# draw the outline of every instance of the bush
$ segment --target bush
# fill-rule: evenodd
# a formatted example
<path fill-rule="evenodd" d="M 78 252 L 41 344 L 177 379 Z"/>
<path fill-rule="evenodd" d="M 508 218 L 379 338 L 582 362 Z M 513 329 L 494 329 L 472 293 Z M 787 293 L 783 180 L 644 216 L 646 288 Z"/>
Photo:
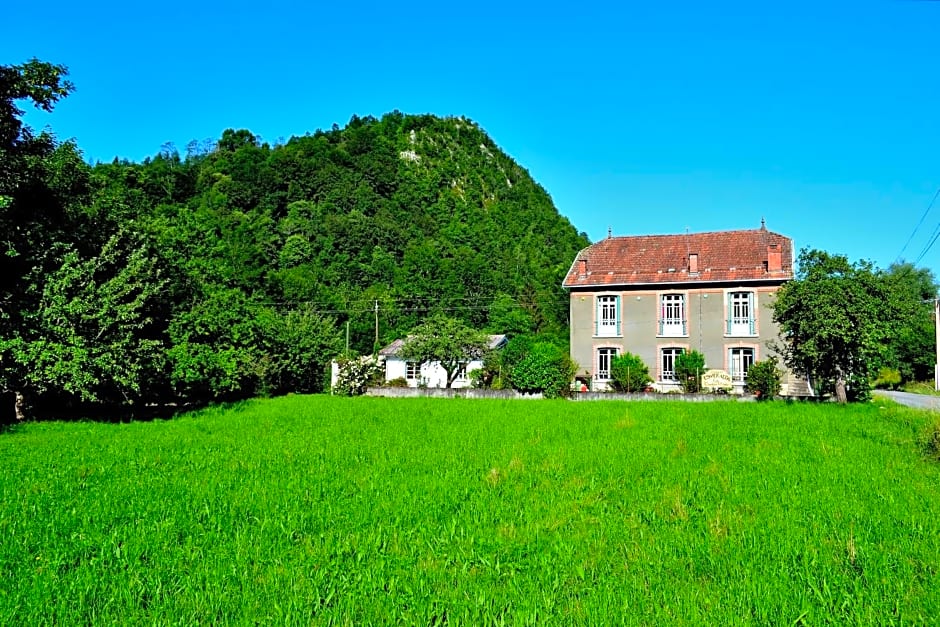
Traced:
<path fill-rule="evenodd" d="M 611 387 L 620 392 L 636 392 L 643 391 L 652 380 L 647 366 L 639 356 L 628 352 L 611 359 Z"/>
<path fill-rule="evenodd" d="M 385 384 L 386 387 L 400 388 L 404 388 L 409 387 L 406 377 L 398 377 L 387 381 Z"/>
<path fill-rule="evenodd" d="M 873 383 L 873 387 L 877 389 L 889 389 L 893 390 L 898 389 L 902 381 L 902 379 L 900 371 L 892 368 L 881 368 L 877 377 Z"/>
<path fill-rule="evenodd" d="M 570 395 L 570 386 L 578 367 L 563 350 L 551 343 L 542 342 L 533 344 L 525 356 L 515 366 L 512 370 L 511 382 L 514 388 L 525 393 L 542 392 L 546 398 L 552 398 Z"/>
<path fill-rule="evenodd" d="M 701 376 L 705 370 L 705 359 L 702 353 L 693 350 L 693 351 L 682 353 L 676 357 L 674 366 L 676 375 L 683 390 L 688 393 L 696 393 L 700 391 L 701 385 Z"/>
<path fill-rule="evenodd" d="M 745 388 L 747 392 L 754 394 L 759 401 L 768 400 L 772 399 L 779 394 L 781 385 L 781 373 L 777 366 L 777 361 L 773 357 L 766 360 L 758 362 L 751 365 L 747 373 Z"/>
<path fill-rule="evenodd" d="M 333 388 L 333 394 L 351 396 L 360 395 L 364 393 L 367 387 L 376 383 L 380 380 L 382 373 L 382 366 L 371 356 L 355 358 L 343 358 L 338 360 L 339 370 L 336 384 Z"/>

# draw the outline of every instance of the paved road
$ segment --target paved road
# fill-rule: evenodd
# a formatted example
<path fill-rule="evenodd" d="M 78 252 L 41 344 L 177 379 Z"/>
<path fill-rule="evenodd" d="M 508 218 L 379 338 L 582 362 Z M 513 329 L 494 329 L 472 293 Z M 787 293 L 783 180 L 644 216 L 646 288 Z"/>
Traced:
<path fill-rule="evenodd" d="M 874 394 L 887 397 L 901 404 L 911 407 L 923 409 L 928 409 L 940 411 L 940 397 L 898 391 L 878 390 Z"/>

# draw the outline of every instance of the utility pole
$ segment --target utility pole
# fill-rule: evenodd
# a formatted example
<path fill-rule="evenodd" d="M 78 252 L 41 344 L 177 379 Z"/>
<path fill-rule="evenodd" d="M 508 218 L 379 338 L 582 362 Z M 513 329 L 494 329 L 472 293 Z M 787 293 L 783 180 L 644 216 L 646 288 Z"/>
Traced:
<path fill-rule="evenodd" d="M 374 305 L 375 319 L 375 338 L 374 342 L 375 350 L 378 351 L 379 337 L 379 320 L 378 318 L 379 306 L 377 298 Z"/>

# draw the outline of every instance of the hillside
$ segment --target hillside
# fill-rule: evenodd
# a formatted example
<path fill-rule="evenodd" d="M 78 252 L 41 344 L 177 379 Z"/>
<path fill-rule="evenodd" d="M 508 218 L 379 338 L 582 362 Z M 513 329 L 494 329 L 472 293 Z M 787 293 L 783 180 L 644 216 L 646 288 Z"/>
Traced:
<path fill-rule="evenodd" d="M 44 185 L 54 188 L 61 232 L 23 257 L 18 273 L 32 289 L 20 294 L 25 304 L 59 303 L 68 311 L 84 307 L 93 324 L 62 330 L 55 312 L 20 318 L 20 385 L 40 393 L 89 399 L 211 398 L 321 389 L 323 365 L 348 342 L 354 351 L 370 352 L 377 341 L 380 345 L 406 333 L 431 312 L 442 311 L 485 329 L 516 334 L 534 332 L 565 335 L 568 303 L 559 285 L 575 253 L 589 242 L 555 208 L 549 195 L 476 124 L 464 118 L 404 115 L 395 111 L 379 119 L 352 117 L 350 124 L 268 145 L 246 130 L 227 130 L 215 144 L 190 143 L 183 155 L 170 145 L 140 164 L 124 161 L 85 167 L 75 146 L 63 143 L 49 156 Z M 26 250 L 48 235 L 43 224 L 32 224 L 36 237 L 27 238 Z M 100 346 L 101 333 L 118 335 L 109 347 Z M 125 359 L 120 365 L 105 353 L 119 348 Z M 39 375 L 25 361 L 49 363 Z M 129 311 L 114 312 L 115 302 L 125 304 Z M 34 199 L 25 196 L 18 200 L 25 209 Z M 62 373 L 62 355 L 70 360 Z M 107 301 L 109 292 L 124 295 Z"/>

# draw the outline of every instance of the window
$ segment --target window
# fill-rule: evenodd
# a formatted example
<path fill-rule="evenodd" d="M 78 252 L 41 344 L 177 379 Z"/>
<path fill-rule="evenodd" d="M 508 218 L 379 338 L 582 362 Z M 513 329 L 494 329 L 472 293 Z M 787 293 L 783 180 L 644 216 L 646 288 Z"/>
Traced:
<path fill-rule="evenodd" d="M 685 294 L 665 294 L 661 296 L 661 308 L 659 326 L 659 334 L 662 336 L 674 337 L 687 335 L 684 304 L 685 298 Z"/>
<path fill-rule="evenodd" d="M 406 380 L 413 381 L 418 380 L 420 376 L 420 363 L 416 362 L 406 362 Z"/>
<path fill-rule="evenodd" d="M 728 307 L 727 334 L 732 336 L 751 335 L 756 335 L 756 330 L 755 321 L 754 292 L 741 291 L 739 292 L 730 292 L 728 295 Z"/>
<path fill-rule="evenodd" d="M 465 381 L 467 378 L 467 366 L 468 364 L 464 362 L 459 364 L 457 370 L 455 380 Z"/>
<path fill-rule="evenodd" d="M 609 380 L 611 377 L 611 365 L 612 359 L 618 355 L 618 349 L 614 348 L 599 348 L 598 352 L 596 378 L 599 380 Z"/>
<path fill-rule="evenodd" d="M 595 335 L 601 337 L 614 337 L 620 335 L 619 296 L 596 296 L 597 307 L 596 320 L 596 331 Z"/>
<path fill-rule="evenodd" d="M 663 381 L 677 381 L 675 370 L 675 360 L 677 356 L 684 353 L 684 348 L 665 348 L 661 350 L 661 360 L 660 379 Z"/>
<path fill-rule="evenodd" d="M 729 351 L 729 369 L 733 382 L 743 383 L 746 379 L 747 372 L 754 361 L 755 356 L 753 348 L 731 348 Z"/>

